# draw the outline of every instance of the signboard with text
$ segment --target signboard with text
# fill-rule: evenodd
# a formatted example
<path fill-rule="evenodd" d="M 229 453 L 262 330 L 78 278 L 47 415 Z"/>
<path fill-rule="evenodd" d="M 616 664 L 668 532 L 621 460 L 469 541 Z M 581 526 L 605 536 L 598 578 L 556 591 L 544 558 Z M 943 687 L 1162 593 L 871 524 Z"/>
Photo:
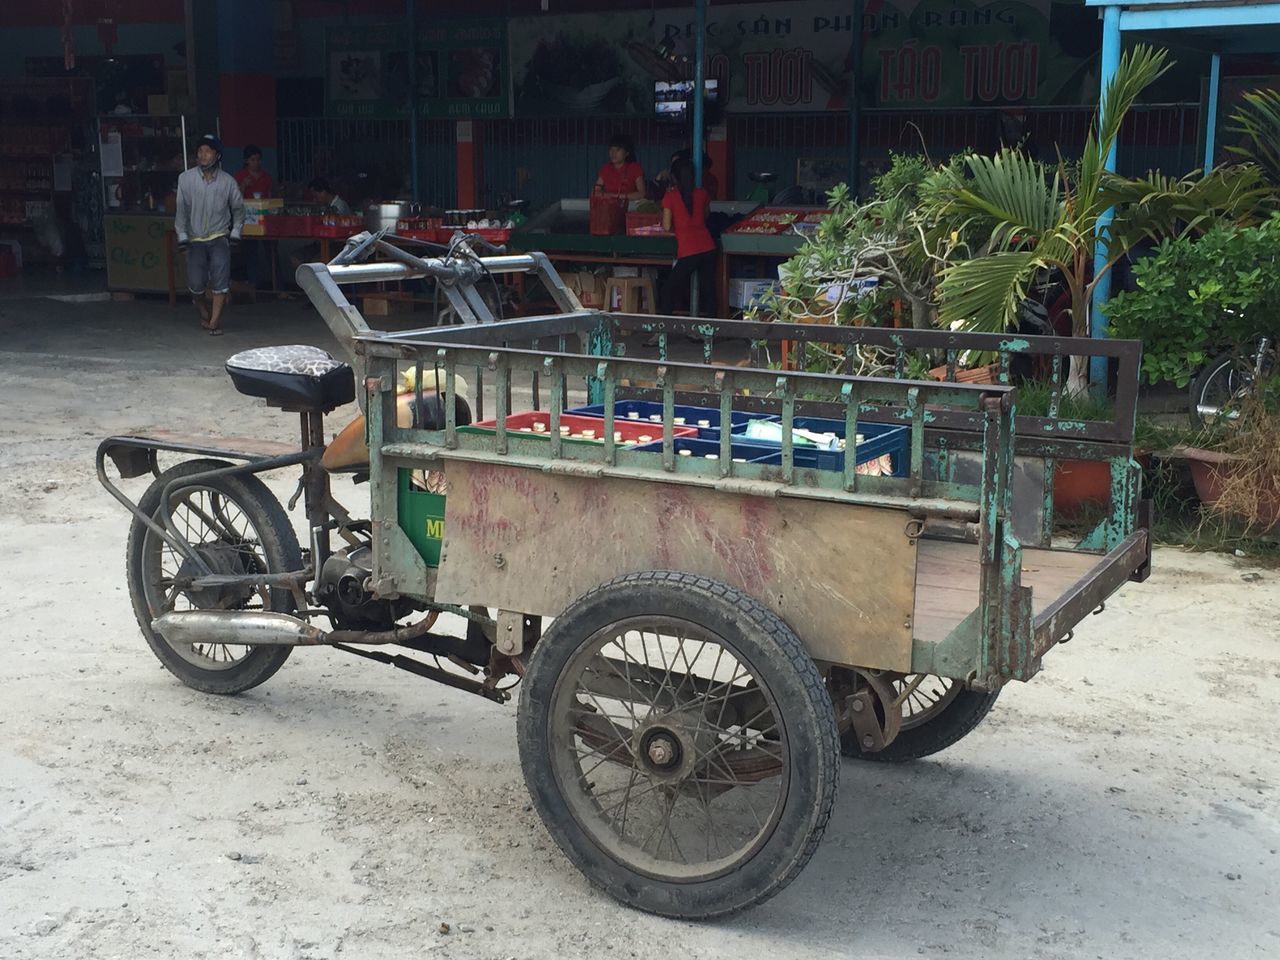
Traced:
<path fill-rule="evenodd" d="M 726 109 L 736 112 L 847 110 L 857 41 L 861 37 L 862 62 L 857 85 L 864 106 L 914 108 L 1088 103 L 1097 97 L 1097 17 L 1082 22 L 1074 5 L 1046 0 L 867 0 L 861 24 L 855 24 L 847 3 L 834 0 L 808 0 L 785 4 L 749 4 L 709 7 L 706 41 L 707 73 L 727 95 Z M 691 56 L 694 42 L 692 14 L 686 7 L 636 13 L 549 15 L 512 20 L 511 61 L 517 113 L 652 113 L 654 81 L 671 79 L 672 64 L 660 56 L 661 47 Z"/>
<path fill-rule="evenodd" d="M 326 98 L 328 115 L 342 117 L 398 117 L 407 115 L 414 98 L 420 116 L 435 118 L 498 118 L 510 116 L 507 29 L 502 19 L 446 19 L 419 27 L 416 48 L 412 54 L 405 25 L 393 24 L 330 27 L 326 40 L 327 63 Z"/>

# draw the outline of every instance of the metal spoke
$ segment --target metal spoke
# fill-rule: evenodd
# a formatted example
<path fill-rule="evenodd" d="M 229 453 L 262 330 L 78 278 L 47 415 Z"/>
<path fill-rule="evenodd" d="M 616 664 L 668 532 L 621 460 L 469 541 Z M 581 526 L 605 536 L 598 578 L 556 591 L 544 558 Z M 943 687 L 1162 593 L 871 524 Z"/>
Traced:
<path fill-rule="evenodd" d="M 683 641 L 681 641 L 678 653 L 684 659 L 685 670 L 678 685 L 673 691 L 672 697 L 675 704 L 681 703 L 681 695 L 686 683 L 690 682 L 694 677 L 692 664 L 691 664 Z M 699 654 L 693 658 L 693 663 L 697 662 L 707 642 L 703 640 L 700 645 Z"/>
<path fill-rule="evenodd" d="M 730 644 L 700 625 L 662 615 L 621 621 L 601 630 L 568 661 L 554 700 L 552 723 L 566 724 L 557 738 L 567 737 L 568 750 L 555 750 L 550 758 L 570 809 L 596 842 L 622 862 L 635 862 L 658 875 L 690 879 L 721 874 L 758 847 L 783 807 L 785 739 L 774 699 L 750 665 Z"/>
<path fill-rule="evenodd" d="M 659 784 L 651 782 L 647 787 L 633 794 L 628 792 L 623 799 L 612 806 L 601 810 L 601 814 L 606 814 L 615 809 L 621 805 L 648 795 L 659 789 Z"/>
<path fill-rule="evenodd" d="M 680 796 L 676 793 L 672 793 L 671 802 L 668 808 L 665 821 L 665 831 L 670 840 L 675 853 L 679 856 L 682 862 L 687 864 L 688 861 L 680 847 L 677 839 L 671 828 L 671 821 L 675 806 L 679 802 Z"/>
<path fill-rule="evenodd" d="M 170 499 L 168 511 L 174 531 L 196 550 L 223 549 L 222 563 L 230 562 L 232 567 L 214 566 L 215 573 L 271 573 L 261 537 L 244 505 L 222 491 L 195 485 L 179 489 Z M 157 613 L 169 610 L 205 608 L 218 609 L 270 609 L 272 589 L 263 585 L 238 588 L 207 587 L 198 589 L 179 585 L 180 578 L 201 575 L 188 558 L 150 530 L 143 541 L 143 591 L 147 608 Z M 223 669 L 241 662 L 254 648 L 217 643 L 201 643 L 173 647 L 177 654 L 194 665 L 210 669 Z"/>

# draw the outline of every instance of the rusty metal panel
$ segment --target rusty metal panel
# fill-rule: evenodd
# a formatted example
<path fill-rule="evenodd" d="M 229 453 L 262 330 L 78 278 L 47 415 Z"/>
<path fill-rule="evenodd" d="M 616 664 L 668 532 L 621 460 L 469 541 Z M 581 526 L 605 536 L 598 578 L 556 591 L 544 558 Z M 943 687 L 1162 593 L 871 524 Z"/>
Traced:
<path fill-rule="evenodd" d="M 488 606 L 547 616 L 557 616 L 570 602 L 616 575 L 650 569 L 670 569 L 708 576 L 740 588 L 773 608 L 804 641 L 816 660 L 907 672 L 911 665 L 916 544 L 906 535 L 907 513 L 891 509 L 724 493 L 679 485 L 618 478 L 579 478 L 507 466 L 452 460 L 447 467 L 449 491 L 436 599 L 444 603 L 469 603 L 482 596 Z"/>

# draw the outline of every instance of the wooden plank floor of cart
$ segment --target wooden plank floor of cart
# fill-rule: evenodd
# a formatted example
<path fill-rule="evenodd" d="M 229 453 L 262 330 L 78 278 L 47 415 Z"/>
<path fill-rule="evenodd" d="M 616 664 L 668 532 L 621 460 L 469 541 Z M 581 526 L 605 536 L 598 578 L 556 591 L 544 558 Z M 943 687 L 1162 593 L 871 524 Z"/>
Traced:
<path fill-rule="evenodd" d="M 935 642 L 943 640 L 979 604 L 979 546 L 973 543 L 922 539 L 919 543 L 915 583 L 914 636 L 917 640 Z M 1023 548 L 1021 583 L 1033 589 L 1032 601 L 1034 612 L 1038 614 L 1086 574 L 1099 559 L 1098 555 L 1059 550 Z"/>

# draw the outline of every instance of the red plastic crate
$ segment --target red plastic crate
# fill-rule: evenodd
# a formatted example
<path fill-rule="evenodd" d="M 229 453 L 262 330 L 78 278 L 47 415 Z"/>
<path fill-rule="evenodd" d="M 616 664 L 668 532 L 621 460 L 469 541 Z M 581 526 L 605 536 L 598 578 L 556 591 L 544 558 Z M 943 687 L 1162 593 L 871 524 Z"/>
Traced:
<path fill-rule="evenodd" d="M 630 444 L 654 442 L 662 439 L 662 427 L 660 423 L 632 421 L 617 419 L 614 424 L 614 432 L 620 435 L 619 443 Z M 570 432 L 565 439 L 603 441 L 604 419 L 565 414 L 561 416 L 561 428 L 568 427 Z M 546 411 L 530 411 L 507 416 L 507 432 L 524 432 L 528 430 L 534 436 L 547 436 L 550 428 L 550 413 Z M 697 427 L 685 426 L 674 426 L 673 435 L 679 437 L 697 436 Z M 496 418 L 474 424 L 473 427 L 491 430 L 496 429 L 497 423 Z M 581 436 L 584 430 L 592 431 L 595 435 L 589 438 Z M 534 431 L 535 424 L 543 426 L 543 432 Z"/>
<path fill-rule="evenodd" d="M 299 215 L 279 215 L 269 215 L 262 218 L 262 224 L 265 236 L 282 236 L 297 237 L 310 235 L 310 217 Z"/>
<path fill-rule="evenodd" d="M 358 233 L 365 229 L 363 218 L 355 215 L 344 215 L 322 214 L 305 217 L 309 234 L 313 236 L 345 239 Z"/>
<path fill-rule="evenodd" d="M 626 233 L 630 236 L 671 236 L 674 234 L 661 230 L 663 217 L 661 212 L 654 213 L 650 212 L 630 212 L 626 213 Z"/>
<path fill-rule="evenodd" d="M 493 228 L 469 228 L 458 226 L 447 226 L 440 228 L 437 232 L 436 242 L 446 244 L 450 243 L 455 235 L 459 233 L 470 236 L 476 236 L 494 245 L 506 244 L 510 240 L 512 229 L 503 227 Z"/>
<path fill-rule="evenodd" d="M 310 225 L 309 230 L 310 235 L 318 237 L 345 239 L 360 231 L 346 226 L 320 223 L 316 222 Z"/>

